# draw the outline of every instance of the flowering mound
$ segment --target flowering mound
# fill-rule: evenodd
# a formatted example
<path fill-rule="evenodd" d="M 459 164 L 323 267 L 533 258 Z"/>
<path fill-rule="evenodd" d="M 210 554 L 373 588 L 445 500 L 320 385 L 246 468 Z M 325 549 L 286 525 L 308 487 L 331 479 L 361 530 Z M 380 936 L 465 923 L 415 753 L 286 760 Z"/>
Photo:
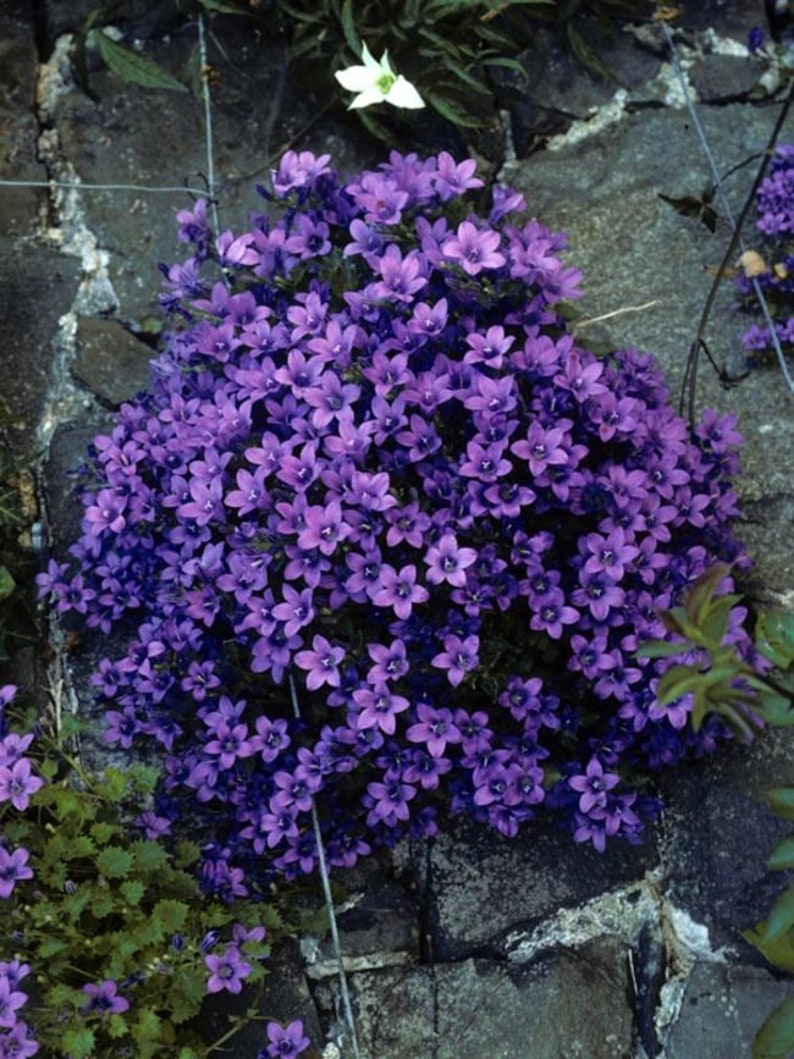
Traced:
<path fill-rule="evenodd" d="M 758 187 L 756 228 L 762 234 L 761 253 L 751 252 L 751 265 L 737 276 L 736 285 L 739 296 L 738 309 L 763 320 L 763 324 L 753 323 L 742 337 L 743 346 L 751 358 L 766 358 L 773 352 L 773 337 L 753 288 L 752 278 L 758 283 L 768 301 L 771 320 L 782 351 L 787 354 L 794 352 L 794 143 L 778 146 L 771 161 L 768 174 Z"/>
<path fill-rule="evenodd" d="M 471 161 L 391 155 L 388 163 L 345 184 L 327 168 L 328 158 L 289 152 L 274 175 L 269 212 L 242 235 L 209 233 L 204 202 L 178 217 L 195 256 L 163 272 L 173 328 L 154 367 L 152 391 L 123 406 L 111 434 L 99 437 L 83 477 L 84 533 L 72 550 L 79 574 L 53 561 L 41 587 L 104 633 L 133 620 L 138 630 L 123 657 L 103 661 L 93 683 L 108 708 L 108 741 L 126 748 L 154 739 L 167 753 L 162 792 L 146 826 L 166 832 L 182 813 L 195 833 L 206 828 L 204 885 L 230 895 L 246 893 L 257 872 L 309 873 L 317 864 L 313 803 L 331 865 L 350 865 L 374 844 L 434 831 L 438 808 L 469 814 L 509 835 L 539 813 L 552 812 L 581 840 L 603 849 L 607 835 L 634 840 L 658 805 L 638 792 L 646 772 L 711 748 L 726 731 L 712 718 L 696 732 L 687 723 L 692 697 L 660 707 L 653 690 L 669 661 L 634 657 L 640 640 L 667 636 L 658 614 L 715 560 L 734 561 L 740 552 L 729 531 L 736 438 L 732 423 L 708 413 L 693 433 L 674 412 L 653 361 L 630 350 L 599 360 L 566 334 L 561 302 L 577 296 L 578 273 L 558 260 L 564 239 L 523 215 L 522 196 L 496 187 L 486 218 L 472 212 L 465 193 L 482 187 Z"/>

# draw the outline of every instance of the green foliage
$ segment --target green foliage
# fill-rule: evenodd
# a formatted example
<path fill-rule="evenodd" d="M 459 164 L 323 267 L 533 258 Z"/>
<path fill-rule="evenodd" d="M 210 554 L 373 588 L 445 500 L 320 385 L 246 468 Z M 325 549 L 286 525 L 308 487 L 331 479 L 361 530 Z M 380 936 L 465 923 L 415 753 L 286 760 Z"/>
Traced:
<path fill-rule="evenodd" d="M 786 973 L 794 975 L 794 884 L 790 884 L 778 897 L 765 920 L 757 924 L 755 928 L 744 932 L 745 939 L 758 949 L 770 963 Z M 786 1059 L 794 1050 L 794 1000 L 789 1000 L 770 1014 L 759 1030 L 754 1042 L 752 1054 L 753 1059 Z M 766 863 L 770 870 L 791 870 L 794 866 L 794 834 L 790 834 L 778 842 Z M 786 820 L 794 821 L 794 787 L 783 787 L 767 791 L 767 799 L 771 808 Z M 789 631 L 794 625 L 793 621 L 784 623 Z"/>
<path fill-rule="evenodd" d="M 582 30 L 583 19 L 595 19 L 603 35 L 609 35 L 614 18 L 647 17 L 654 8 L 650 0 L 406 0 L 272 0 L 266 6 L 242 0 L 175 0 L 178 11 L 188 19 L 210 19 L 218 15 L 241 15 L 270 34 L 280 32 L 288 39 L 292 61 L 302 63 L 299 75 L 302 81 L 319 66 L 323 73 L 322 92 L 339 92 L 331 72 L 360 63 L 364 42 L 377 59 L 387 50 L 393 67 L 415 85 L 429 107 L 455 127 L 474 129 L 487 123 L 495 112 L 490 71 L 499 66 L 525 78 L 525 70 L 517 58 L 531 43 L 539 25 L 554 25 L 574 55 L 595 74 L 614 81 L 612 72 Z M 123 81 L 152 89 L 200 93 L 202 80 L 197 48 L 178 77 L 145 55 L 106 35 L 100 27 L 125 19 L 124 3 L 113 0 L 94 9 L 75 35 L 74 67 L 79 83 L 90 93 L 88 49 L 94 49 L 108 69 Z M 372 135 L 390 144 L 395 141 L 390 115 L 359 108 L 357 116 Z"/>
<path fill-rule="evenodd" d="M 764 723 L 780 726 L 794 724 L 794 683 L 786 673 L 775 678 L 761 674 L 742 658 L 727 637 L 731 612 L 740 597 L 732 593 L 718 593 L 729 571 L 725 564 L 717 564 L 698 579 L 683 605 L 664 612 L 662 618 L 668 630 L 678 638 L 674 641 L 654 641 L 643 644 L 637 653 L 643 658 L 662 658 L 678 656 L 685 652 L 692 652 L 696 660 L 671 666 L 659 680 L 657 695 L 660 704 L 669 704 L 689 694 L 693 695 L 692 724 L 697 730 L 709 714 L 716 714 L 742 738 L 749 741 Z M 764 615 L 759 631 L 759 649 L 771 660 L 784 658 L 790 648 L 794 615 Z"/>
<path fill-rule="evenodd" d="M 762 723 L 772 726 L 794 725 L 794 612 L 768 611 L 759 614 L 755 630 L 755 645 L 759 654 L 774 667 L 751 668 L 726 641 L 730 611 L 739 597 L 718 592 L 730 569 L 718 564 L 700 577 L 682 606 L 661 615 L 668 629 L 677 636 L 677 642 L 657 641 L 644 644 L 638 653 L 649 658 L 675 657 L 685 651 L 697 654 L 693 663 L 673 665 L 658 682 L 659 701 L 669 703 L 691 692 L 695 696 L 691 722 L 697 727 L 709 712 L 715 713 L 745 737 Z M 779 969 L 794 976 L 794 884 L 790 884 L 776 899 L 766 919 L 742 935 Z M 785 1059 L 794 1052 L 794 1000 L 789 1000 L 772 1012 L 760 1028 L 753 1044 L 752 1059 Z M 767 867 L 774 871 L 794 869 L 794 833 L 780 840 L 767 860 Z M 782 818 L 794 822 L 794 787 L 779 787 L 766 792 L 769 805 Z"/>
<path fill-rule="evenodd" d="M 212 931 L 218 935 L 217 950 L 222 952 L 235 924 L 267 927 L 267 940 L 243 942 L 241 951 L 253 968 L 247 983 L 261 981 L 272 938 L 285 930 L 279 909 L 263 901 L 246 900 L 230 905 L 203 893 L 194 874 L 200 850 L 194 842 L 145 839 L 132 821 L 149 806 L 148 799 L 158 780 L 157 770 L 141 763 L 91 776 L 66 751 L 61 739 L 42 736 L 26 751 L 38 774 L 50 780 L 31 794 L 25 810 L 16 809 L 9 800 L 0 803 L 0 826 L 5 844 L 28 849 L 33 878 L 16 880 L 11 895 L 0 901 L 0 935 L 6 940 L 2 959 L 12 956 L 29 965 L 36 1000 L 22 1013 L 41 1045 L 41 1056 L 103 1059 L 123 1053 L 143 1059 L 176 1055 L 202 1059 L 216 1049 L 202 1038 L 194 1021 L 205 998 L 208 973 L 201 941 Z M 130 1008 L 122 1012 L 89 1010 L 83 985 L 109 981 L 121 984 Z"/>
<path fill-rule="evenodd" d="M 745 736 L 760 722 L 773 726 L 794 725 L 794 612 L 764 612 L 758 617 L 754 640 L 759 653 L 776 668 L 754 670 L 740 658 L 732 644 L 725 644 L 730 610 L 738 598 L 732 594 L 717 595 L 729 569 L 718 564 L 699 579 L 683 606 L 664 613 L 663 618 L 669 630 L 678 636 L 678 643 L 654 642 L 643 645 L 638 653 L 651 658 L 671 657 L 684 651 L 697 651 L 697 661 L 684 665 L 673 665 L 659 681 L 659 701 L 671 702 L 685 694 L 694 693 L 693 725 L 700 725 L 708 712 L 715 713 Z M 788 974 L 794 974 L 794 884 L 789 885 L 776 899 L 766 919 L 742 934 L 770 963 Z M 767 1017 L 754 1040 L 752 1059 L 786 1059 L 794 1050 L 794 1000 L 789 1000 Z M 794 833 L 778 841 L 767 862 L 769 870 L 794 870 Z M 794 822 L 794 787 L 779 787 L 766 792 L 769 805 L 782 818 Z"/>

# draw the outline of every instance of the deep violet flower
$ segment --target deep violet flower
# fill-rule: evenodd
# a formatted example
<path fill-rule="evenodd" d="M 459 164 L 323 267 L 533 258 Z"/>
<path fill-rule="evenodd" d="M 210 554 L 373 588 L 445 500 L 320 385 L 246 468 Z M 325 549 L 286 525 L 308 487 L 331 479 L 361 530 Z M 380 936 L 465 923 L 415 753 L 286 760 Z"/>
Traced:
<path fill-rule="evenodd" d="M 639 642 L 668 635 L 658 616 L 713 562 L 746 562 L 732 534 L 737 437 L 733 423 L 707 412 L 692 431 L 673 409 L 652 359 L 631 349 L 597 357 L 568 334 L 561 299 L 578 297 L 579 273 L 563 264 L 564 238 L 530 219 L 522 195 L 497 187 L 487 216 L 478 216 L 465 196 L 482 185 L 472 160 L 392 154 L 381 166 L 344 182 L 323 156 L 288 151 L 274 173 L 266 214 L 253 217 L 249 231 L 212 234 L 201 206 L 177 217 L 193 256 L 164 271 L 168 326 L 148 391 L 121 406 L 109 431 L 96 439 L 79 479 L 85 517 L 69 563 L 52 562 L 39 579 L 42 595 L 106 634 L 134 626 L 132 640 L 101 663 L 91 685 L 107 712 L 107 740 L 125 750 L 154 741 L 166 760 L 156 811 L 139 825 L 178 836 L 185 827 L 209 836 L 198 874 L 204 888 L 232 899 L 280 873 L 290 878 L 315 870 L 318 854 L 311 814 L 317 812 L 331 866 L 348 866 L 377 846 L 434 832 L 444 811 L 464 812 L 509 836 L 533 818 L 560 817 L 576 842 L 636 841 L 655 804 L 636 797 L 632 777 L 714 748 L 725 734 L 717 722 L 691 729 L 688 701 L 657 707 L 654 688 L 671 660 L 636 658 Z M 211 953 L 211 988 L 236 990 L 245 966 L 233 950 Z M 289 1028 L 267 1046 L 298 1054 L 303 1031 Z M 0 739 L 0 769 L 12 770 L 25 752 Z M 742 651 L 749 642 L 733 618 L 728 634 Z"/>

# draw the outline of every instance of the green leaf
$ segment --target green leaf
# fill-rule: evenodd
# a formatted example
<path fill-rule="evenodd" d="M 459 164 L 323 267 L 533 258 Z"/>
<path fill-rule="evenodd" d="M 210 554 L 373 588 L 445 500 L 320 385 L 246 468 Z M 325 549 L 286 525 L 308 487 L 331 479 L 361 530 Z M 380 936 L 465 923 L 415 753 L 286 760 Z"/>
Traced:
<path fill-rule="evenodd" d="M 780 816 L 788 820 L 794 821 L 794 787 L 789 786 L 768 789 L 766 793 L 766 798 L 772 810 Z"/>
<path fill-rule="evenodd" d="M 134 785 L 137 790 L 144 794 L 152 794 L 160 777 L 160 769 L 154 766 L 139 763 L 133 766 L 129 771 L 128 775 L 129 779 Z"/>
<path fill-rule="evenodd" d="M 184 928 L 189 911 L 188 905 L 182 902 L 173 900 L 161 900 L 155 904 L 152 915 L 160 922 L 166 933 L 178 933 Z"/>
<path fill-rule="evenodd" d="M 729 564 L 717 563 L 710 567 L 694 581 L 687 594 L 684 609 L 689 620 L 696 628 L 700 629 L 715 592 L 730 572 Z"/>
<path fill-rule="evenodd" d="M 206 10 L 212 12 L 249 16 L 250 12 L 240 7 L 225 3 L 221 0 L 199 0 L 202 7 Z"/>
<path fill-rule="evenodd" d="M 188 91 L 186 86 L 153 60 L 113 41 L 100 31 L 93 31 L 92 38 L 97 47 L 101 57 L 111 71 L 124 82 L 148 88 L 161 88 L 184 93 Z"/>
<path fill-rule="evenodd" d="M 119 1014 L 115 1014 L 105 1017 L 103 1024 L 105 1030 L 112 1039 L 120 1039 L 129 1034 L 129 1027 L 125 1018 Z"/>
<path fill-rule="evenodd" d="M 794 662 L 794 613 L 773 611 L 775 612 L 764 612 L 759 616 L 755 632 L 756 644 L 761 652 L 779 668 L 786 671 Z"/>
<path fill-rule="evenodd" d="M 8 598 L 13 592 L 16 586 L 13 576 L 4 565 L 0 565 L 0 600 Z"/>
<path fill-rule="evenodd" d="M 728 594 L 712 601 L 704 616 L 701 628 L 706 638 L 717 646 L 721 645 L 728 630 L 731 612 L 735 604 L 739 601 L 740 597 L 734 594 Z"/>
<path fill-rule="evenodd" d="M 101 845 L 107 844 L 110 839 L 117 837 L 121 830 L 119 826 L 105 822 L 97 822 L 91 825 L 90 832 L 93 838 Z"/>
<path fill-rule="evenodd" d="M 780 841 L 773 850 L 767 862 L 767 866 L 772 870 L 786 870 L 794 868 L 794 835 L 789 835 Z"/>
<path fill-rule="evenodd" d="M 785 1002 L 768 1016 L 758 1033 L 753 1043 L 752 1050 L 752 1059 L 787 1059 L 794 1048 L 794 996 Z"/>
<path fill-rule="evenodd" d="M 182 869 L 190 867 L 196 863 L 200 856 L 200 848 L 197 843 L 186 841 L 181 841 L 177 847 L 175 861 L 175 866 Z"/>
<path fill-rule="evenodd" d="M 120 891 L 127 904 L 134 906 L 138 905 L 144 896 L 146 889 L 142 882 L 136 879 L 124 881 L 120 887 Z"/>
<path fill-rule="evenodd" d="M 38 956 L 43 959 L 48 959 L 63 951 L 68 947 L 67 943 L 57 938 L 46 938 L 38 947 Z"/>
<path fill-rule="evenodd" d="M 155 873 L 167 865 L 169 861 L 169 853 L 160 845 L 153 840 L 134 842 L 130 847 L 135 857 L 135 862 L 140 872 Z"/>
<path fill-rule="evenodd" d="M 794 886 L 789 886 L 776 900 L 771 910 L 765 926 L 764 935 L 767 941 L 773 941 L 781 936 L 794 925 Z"/>
<path fill-rule="evenodd" d="M 95 1036 L 92 1030 L 86 1028 L 74 1029 L 65 1030 L 62 1040 L 63 1054 L 68 1054 L 74 1059 L 86 1059 L 92 1055 L 95 1043 Z"/>
<path fill-rule="evenodd" d="M 469 116 L 447 100 L 436 93 L 425 89 L 423 93 L 424 97 L 441 116 L 455 125 L 471 128 L 478 128 L 482 126 L 482 122 Z"/>
<path fill-rule="evenodd" d="M 790 974 L 794 974 L 794 945 L 791 932 L 785 933 L 782 937 L 769 942 L 764 935 L 765 923 L 760 922 L 755 929 L 742 932 L 742 937 L 759 950 L 770 963 Z"/>
<path fill-rule="evenodd" d="M 341 11 L 341 23 L 346 42 L 356 56 L 360 58 L 362 54 L 362 45 L 357 31 L 353 14 L 353 7 L 352 0 L 344 0 Z"/>
<path fill-rule="evenodd" d="M 108 846 L 98 856 L 96 860 L 97 870 L 107 878 L 122 878 L 129 874 L 133 866 L 134 859 L 131 853 L 117 846 Z"/>
<path fill-rule="evenodd" d="M 140 1014 L 137 1022 L 133 1028 L 132 1032 L 134 1037 L 139 1043 L 148 1042 L 154 1042 L 162 1040 L 162 1021 L 156 1013 L 150 1010 L 144 1010 Z"/>
<path fill-rule="evenodd" d="M 684 653 L 688 648 L 687 644 L 664 641 L 647 641 L 640 646 L 636 652 L 637 657 L 642 658 L 653 658 L 651 659 L 672 657 Z"/>
<path fill-rule="evenodd" d="M 206 971 L 203 967 L 181 967 L 176 969 L 172 978 L 168 998 L 168 1006 L 172 1021 L 177 1024 L 190 1020 L 196 1015 L 200 1008 L 206 994 Z"/>

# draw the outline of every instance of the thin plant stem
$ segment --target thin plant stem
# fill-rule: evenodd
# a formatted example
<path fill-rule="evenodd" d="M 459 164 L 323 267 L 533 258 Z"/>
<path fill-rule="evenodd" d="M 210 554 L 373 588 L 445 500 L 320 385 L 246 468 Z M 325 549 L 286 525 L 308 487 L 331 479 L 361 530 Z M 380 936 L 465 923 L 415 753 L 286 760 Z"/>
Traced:
<path fill-rule="evenodd" d="M 353 1059 L 360 1059 L 360 1055 L 352 1006 L 342 955 L 333 899 L 327 867 L 321 830 L 314 800 L 312 797 L 311 806 L 312 823 L 317 845 L 318 862 L 334 952 L 337 965 L 344 1012 L 351 1040 Z M 301 718 L 300 710 L 294 678 L 290 672 L 289 683 L 293 711 L 297 719 Z"/>
<path fill-rule="evenodd" d="M 207 172 L 208 197 L 211 210 L 214 230 L 217 236 L 220 232 L 220 228 L 216 192 L 216 183 L 214 163 L 214 147 L 211 98 L 207 52 L 205 18 L 203 11 L 198 14 L 198 35 L 204 117 Z"/>

